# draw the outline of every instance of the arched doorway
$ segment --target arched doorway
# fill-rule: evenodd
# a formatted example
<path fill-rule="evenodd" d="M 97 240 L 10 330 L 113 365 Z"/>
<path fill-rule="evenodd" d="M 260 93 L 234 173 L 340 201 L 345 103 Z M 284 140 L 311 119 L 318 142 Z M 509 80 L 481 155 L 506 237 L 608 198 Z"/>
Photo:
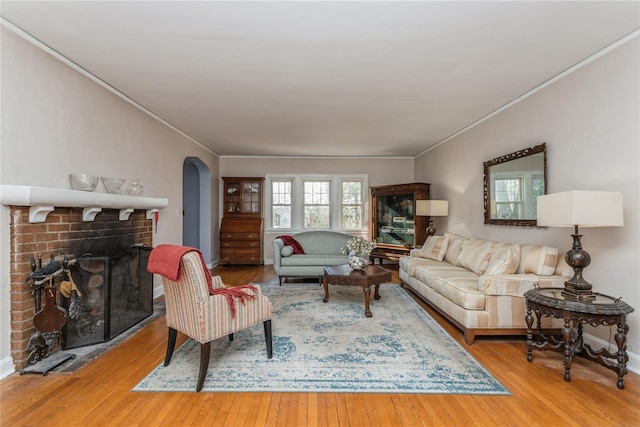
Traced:
<path fill-rule="evenodd" d="M 212 252 L 211 247 L 212 236 L 211 229 L 211 174 L 209 168 L 198 157 L 188 157 L 184 159 L 183 168 L 183 245 L 197 248 L 201 251 L 206 262 L 210 265 Z"/>

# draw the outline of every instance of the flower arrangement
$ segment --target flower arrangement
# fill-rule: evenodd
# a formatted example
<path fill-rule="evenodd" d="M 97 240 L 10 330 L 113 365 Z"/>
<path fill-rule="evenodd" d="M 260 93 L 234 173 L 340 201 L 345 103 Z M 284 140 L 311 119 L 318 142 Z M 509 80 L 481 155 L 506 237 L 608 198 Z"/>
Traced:
<path fill-rule="evenodd" d="M 353 256 L 365 258 L 369 258 L 372 251 L 376 246 L 376 243 L 368 240 L 362 237 L 350 237 L 347 241 L 346 247 L 348 247 L 346 251 L 343 247 L 342 252 L 350 256 Z"/>

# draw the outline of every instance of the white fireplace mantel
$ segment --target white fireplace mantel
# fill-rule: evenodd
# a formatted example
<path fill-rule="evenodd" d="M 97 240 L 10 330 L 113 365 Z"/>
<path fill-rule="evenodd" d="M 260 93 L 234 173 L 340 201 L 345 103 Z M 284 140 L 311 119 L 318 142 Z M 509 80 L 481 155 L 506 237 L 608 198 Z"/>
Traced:
<path fill-rule="evenodd" d="M 29 220 L 33 223 L 44 222 L 48 214 L 56 207 L 76 207 L 83 208 L 83 221 L 93 221 L 98 213 L 103 209 L 120 209 L 119 220 L 127 220 L 134 209 L 147 209 L 146 218 L 153 219 L 154 213 L 168 205 L 168 199 L 131 196 L 44 187 L 17 185 L 0 185 L 0 204 L 8 206 L 30 206 Z"/>

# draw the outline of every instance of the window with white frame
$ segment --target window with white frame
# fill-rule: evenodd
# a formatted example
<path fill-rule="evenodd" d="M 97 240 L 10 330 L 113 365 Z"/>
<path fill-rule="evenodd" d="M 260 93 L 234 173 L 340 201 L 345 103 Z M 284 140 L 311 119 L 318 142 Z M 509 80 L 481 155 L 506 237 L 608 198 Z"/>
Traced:
<path fill-rule="evenodd" d="M 323 180 L 319 181 L 313 180 L 303 180 L 304 198 L 304 229 L 330 229 L 330 193 L 331 180 Z"/>
<path fill-rule="evenodd" d="M 265 199 L 268 204 L 265 211 L 269 218 L 265 218 L 267 227 L 273 229 L 304 230 L 317 229 L 354 230 L 365 230 L 367 226 L 365 219 L 368 206 L 367 202 L 368 180 L 367 175 L 277 175 L 273 174 L 266 177 L 267 182 Z"/>
<path fill-rule="evenodd" d="M 285 179 L 283 180 L 275 180 L 271 181 L 271 208 L 272 228 L 277 229 L 291 229 L 292 199 L 292 179 Z"/>
<path fill-rule="evenodd" d="M 346 229 L 358 229 L 363 227 L 363 194 L 362 181 L 356 180 L 341 180 L 341 228 Z"/>

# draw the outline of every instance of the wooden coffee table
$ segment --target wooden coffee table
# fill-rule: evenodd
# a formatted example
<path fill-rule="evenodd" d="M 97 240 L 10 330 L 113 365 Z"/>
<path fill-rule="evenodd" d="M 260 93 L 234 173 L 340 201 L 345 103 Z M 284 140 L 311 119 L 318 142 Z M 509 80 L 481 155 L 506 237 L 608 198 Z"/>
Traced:
<path fill-rule="evenodd" d="M 362 286 L 365 298 L 365 317 L 373 317 L 370 308 L 370 300 L 371 286 L 375 286 L 374 299 L 380 300 L 379 289 L 379 285 L 383 283 L 387 283 L 391 281 L 391 272 L 377 265 L 368 265 L 361 270 L 354 270 L 348 265 L 341 265 L 337 266 L 330 266 L 324 268 L 323 284 L 325 295 L 323 302 L 328 302 L 329 296 L 329 285 Z"/>

